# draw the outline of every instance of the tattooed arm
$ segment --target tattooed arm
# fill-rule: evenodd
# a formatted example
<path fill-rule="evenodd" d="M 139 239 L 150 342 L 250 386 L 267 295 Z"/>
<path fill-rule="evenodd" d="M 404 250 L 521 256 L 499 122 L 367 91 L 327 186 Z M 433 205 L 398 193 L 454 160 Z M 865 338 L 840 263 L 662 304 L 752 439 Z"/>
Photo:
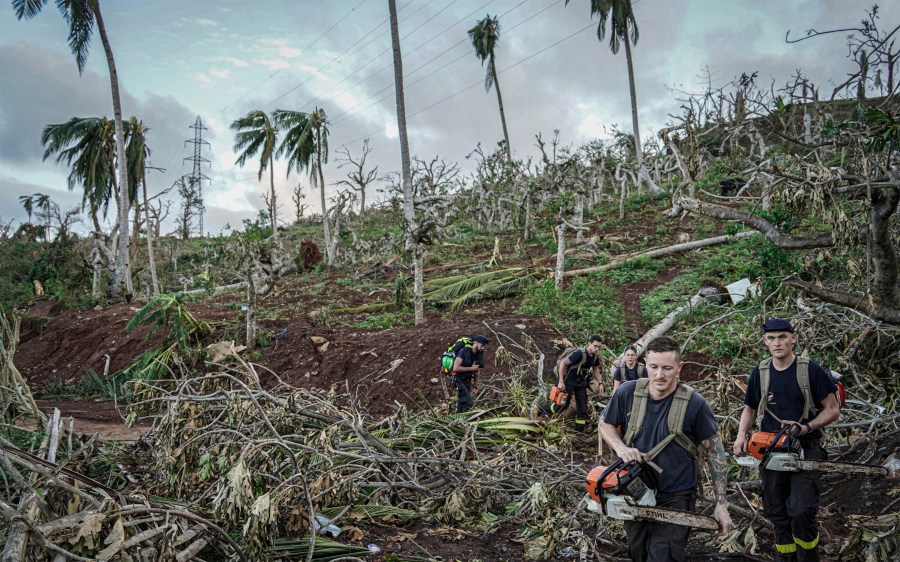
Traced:
<path fill-rule="evenodd" d="M 727 464 L 727 459 L 722 442 L 717 432 L 701 442 L 701 446 L 705 449 L 710 473 L 716 497 L 716 506 L 713 514 L 720 526 L 719 535 L 723 535 L 732 529 L 733 524 L 727 509 L 727 494 L 726 490 L 727 480 L 726 474 Z"/>

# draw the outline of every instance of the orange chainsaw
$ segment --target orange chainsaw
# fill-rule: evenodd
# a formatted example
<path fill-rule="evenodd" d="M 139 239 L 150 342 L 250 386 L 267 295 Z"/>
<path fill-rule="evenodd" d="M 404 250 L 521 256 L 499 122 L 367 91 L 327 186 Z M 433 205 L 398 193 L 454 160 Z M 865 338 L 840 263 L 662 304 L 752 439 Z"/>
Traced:
<path fill-rule="evenodd" d="M 705 530 L 715 531 L 719 529 L 719 524 L 713 517 L 656 506 L 655 492 L 646 486 L 640 478 L 644 466 L 634 461 L 627 463 L 620 459 L 608 467 L 598 466 L 591 470 L 587 478 L 587 491 L 591 497 L 588 501 L 588 510 L 600 512 L 613 519 L 628 521 L 640 520 L 674 524 Z"/>
<path fill-rule="evenodd" d="M 741 466 L 763 468 L 774 471 L 789 472 L 809 471 L 813 470 L 823 472 L 866 475 L 887 477 L 889 473 L 887 467 L 844 462 L 836 462 L 820 460 L 805 460 L 799 442 L 791 433 L 791 429 L 798 426 L 790 425 L 784 427 L 776 433 L 768 432 L 757 432 L 752 435 L 748 447 L 749 455 L 743 455 L 735 457 L 737 464 Z"/>

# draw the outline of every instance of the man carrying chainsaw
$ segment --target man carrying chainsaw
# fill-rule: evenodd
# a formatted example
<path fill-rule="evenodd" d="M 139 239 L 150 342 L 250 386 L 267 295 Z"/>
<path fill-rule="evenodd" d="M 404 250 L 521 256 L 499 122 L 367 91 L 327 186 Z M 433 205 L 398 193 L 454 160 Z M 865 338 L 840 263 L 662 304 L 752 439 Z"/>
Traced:
<path fill-rule="evenodd" d="M 478 380 L 478 374 L 484 365 L 484 349 L 490 343 L 487 337 L 477 334 L 472 340 L 471 346 L 465 346 L 460 349 L 455 357 L 451 373 L 458 391 L 457 413 L 463 413 L 471 410 L 474 405 L 474 396 Z"/>
<path fill-rule="evenodd" d="M 827 461 L 827 453 L 821 445 L 822 428 L 839 418 L 839 407 L 836 395 L 837 388 L 831 377 L 822 367 L 806 358 L 795 355 L 793 351 L 797 336 L 791 322 L 778 318 L 770 318 L 763 324 L 764 342 L 772 356 L 753 369 L 750 375 L 737 436 L 733 446 L 733 453 L 739 456 L 748 453 L 748 434 L 755 421 L 759 423 L 762 434 L 754 434 L 752 441 L 763 439 L 769 434 L 773 445 L 781 441 L 779 433 L 798 439 L 803 459 L 811 461 Z M 764 514 L 774 525 L 778 561 L 819 561 L 817 519 L 820 472 L 812 470 L 785 471 L 761 468 Z"/>
<path fill-rule="evenodd" d="M 671 337 L 659 337 L 648 343 L 646 350 L 646 365 L 649 377 L 623 383 L 613 395 L 600 423 L 602 437 L 624 463 L 642 463 L 641 477 L 648 488 L 655 491 L 655 504 L 657 513 L 672 510 L 691 512 L 694 508 L 699 477 L 695 462 L 706 455 L 716 498 L 714 517 L 719 527 L 719 534 L 726 534 L 732 527 L 732 521 L 727 509 L 726 488 L 726 457 L 718 432 L 718 426 L 711 407 L 703 397 L 688 386 L 678 383 L 678 376 L 682 367 L 680 347 Z M 651 516 L 623 521 L 628 538 L 631 559 L 636 562 L 682 561 L 690 530 L 690 523 L 677 524 L 677 516 L 664 522 Z M 626 432 L 622 436 L 618 428 Z"/>
<path fill-rule="evenodd" d="M 595 334 L 590 337 L 588 345 L 584 348 L 576 350 L 559 361 L 557 372 L 559 389 L 565 389 L 565 393 L 570 396 L 574 395 L 576 408 L 575 425 L 576 432 L 586 432 L 587 422 L 587 392 L 591 375 L 596 380 L 600 394 L 604 392 L 601 372 L 599 368 L 601 358 L 596 354 L 602 348 L 602 340 L 599 335 Z M 567 403 L 562 409 L 569 407 Z"/>

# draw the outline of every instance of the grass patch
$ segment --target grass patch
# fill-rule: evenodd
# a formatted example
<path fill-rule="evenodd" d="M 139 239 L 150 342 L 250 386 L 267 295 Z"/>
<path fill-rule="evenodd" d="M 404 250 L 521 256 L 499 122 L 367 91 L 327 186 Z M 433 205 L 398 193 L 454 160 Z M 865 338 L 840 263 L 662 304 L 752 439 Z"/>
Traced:
<path fill-rule="evenodd" d="M 566 334 L 575 341 L 585 341 L 594 333 L 599 333 L 604 339 L 619 340 L 624 328 L 624 312 L 616 290 L 607 285 L 606 280 L 598 275 L 588 275 L 575 278 L 569 287 L 561 291 L 556 290 L 551 278 L 527 291 L 525 299 L 519 309 L 519 313 L 546 318 L 550 324 Z"/>
<path fill-rule="evenodd" d="M 654 279 L 664 269 L 665 265 L 664 260 L 647 257 L 646 256 L 638 259 L 626 262 L 622 265 L 601 273 L 598 276 L 609 281 L 611 284 L 619 286 L 624 285 L 630 285 Z"/>

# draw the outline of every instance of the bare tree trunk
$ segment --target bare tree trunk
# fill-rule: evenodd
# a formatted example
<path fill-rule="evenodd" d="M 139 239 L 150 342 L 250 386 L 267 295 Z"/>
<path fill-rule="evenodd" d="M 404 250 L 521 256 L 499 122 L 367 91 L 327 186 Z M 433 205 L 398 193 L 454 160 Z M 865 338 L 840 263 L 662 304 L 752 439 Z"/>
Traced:
<path fill-rule="evenodd" d="M 505 147 L 508 160 L 511 160 L 511 149 L 505 116 L 502 98 L 499 84 L 497 76 L 495 62 L 492 56 L 491 65 L 491 70 L 493 77 L 494 86 L 497 96 L 503 131 L 505 142 Z"/>
<path fill-rule="evenodd" d="M 395 92 L 401 153 L 402 168 L 401 172 L 404 198 L 404 215 L 406 223 L 406 249 L 412 253 L 414 269 L 414 281 L 413 294 L 415 317 L 415 325 L 421 324 L 424 320 L 424 312 L 422 294 L 422 260 L 423 252 L 418 235 L 418 226 L 415 219 L 415 215 L 411 174 L 411 166 L 407 130 L 403 81 L 402 58 L 400 46 L 396 4 L 396 0 L 388 0 L 390 17 L 395 83 Z"/>
<path fill-rule="evenodd" d="M 575 204 L 573 224 L 578 227 L 582 226 L 584 219 L 584 197 L 580 194 L 575 193 Z M 576 238 L 575 240 L 576 244 L 580 244 L 584 242 L 584 230 L 579 228 L 576 232 Z"/>
<path fill-rule="evenodd" d="M 106 56 L 110 75 L 111 92 L 114 110 L 114 123 L 118 164 L 119 217 L 120 236 L 119 241 L 119 251 L 116 257 L 114 272 L 108 290 L 108 296 L 114 300 L 118 299 L 121 295 L 123 287 L 128 292 L 132 291 L 132 284 L 130 267 L 128 225 L 129 205 L 128 168 L 125 150 L 125 139 L 118 79 L 115 62 L 100 9 L 98 0 L 93 7 L 97 25 Z"/>
<path fill-rule="evenodd" d="M 530 226 L 531 216 L 532 198 L 532 194 L 528 192 L 525 199 L 525 211 L 524 230 L 523 237 L 526 241 L 530 239 Z"/>
<path fill-rule="evenodd" d="M 630 93 L 634 141 L 634 147 L 638 171 L 639 184 L 646 183 L 650 191 L 654 196 L 663 193 L 662 189 L 657 186 L 644 168 L 637 109 L 636 91 L 634 79 L 633 63 L 631 51 L 630 40 L 628 36 L 627 20 L 625 23 L 624 38 Z"/>
<path fill-rule="evenodd" d="M 872 248 L 872 260 L 874 267 L 874 285 L 875 295 L 877 299 L 895 308 L 900 308 L 900 266 L 898 262 L 897 251 L 891 239 L 890 226 L 890 221 L 900 202 L 900 187 L 874 190 L 872 194 L 872 207 L 870 213 L 870 221 Z"/>
<path fill-rule="evenodd" d="M 269 162 L 270 178 L 270 199 L 269 204 L 270 223 L 273 236 L 278 237 L 277 220 L 277 209 L 276 196 L 274 184 L 274 159 L 270 158 Z M 323 218 L 324 216 L 324 205 L 323 207 Z"/>
<path fill-rule="evenodd" d="M 565 274 L 564 270 L 565 248 L 565 233 L 566 227 L 565 223 L 561 223 L 556 227 L 557 235 L 557 254 L 555 274 L 554 278 L 556 290 L 560 290 L 562 286 Z"/>
<path fill-rule="evenodd" d="M 330 239 L 329 227 L 326 215 L 327 211 L 325 196 L 325 191 L 324 176 L 322 170 L 322 146 L 321 125 L 317 125 L 316 129 L 317 143 L 316 141 L 317 155 L 317 168 L 316 172 L 318 176 L 323 223 L 323 231 L 326 254 L 326 263 L 330 268 L 333 264 L 333 256 L 329 253 L 328 246 L 328 242 Z"/>
<path fill-rule="evenodd" d="M 257 302 L 256 285 L 252 270 L 248 276 L 247 293 L 246 328 L 246 344 L 248 348 L 254 348 L 256 345 L 256 306 Z"/>
<path fill-rule="evenodd" d="M 144 170 L 142 180 L 143 205 L 145 210 L 144 215 L 147 240 L 149 269 L 150 270 L 152 291 L 153 296 L 159 296 L 159 288 L 156 270 L 153 243 L 153 231 L 151 224 L 147 193 L 147 185 L 146 170 Z"/>

